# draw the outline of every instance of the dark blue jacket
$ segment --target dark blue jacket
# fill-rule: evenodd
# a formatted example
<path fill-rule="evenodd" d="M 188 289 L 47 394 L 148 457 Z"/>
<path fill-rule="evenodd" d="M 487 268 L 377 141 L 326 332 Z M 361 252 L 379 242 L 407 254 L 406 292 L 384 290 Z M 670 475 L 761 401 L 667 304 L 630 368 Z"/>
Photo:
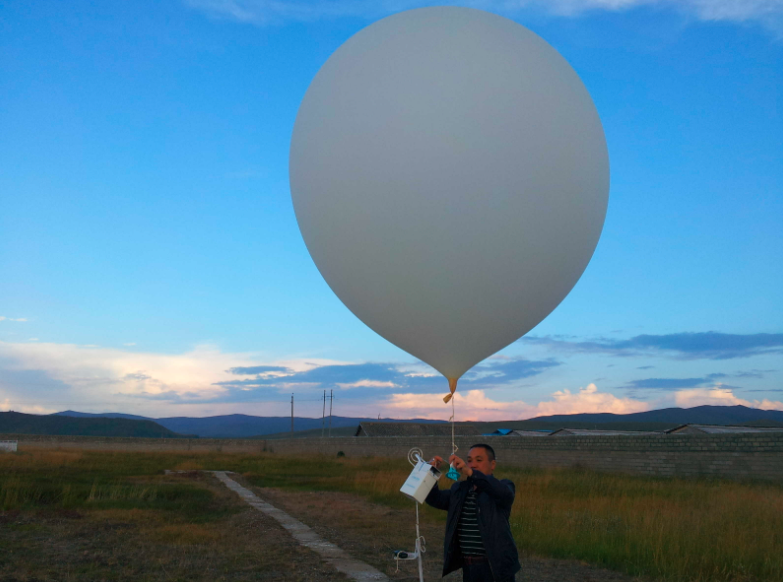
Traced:
<path fill-rule="evenodd" d="M 478 523 L 487 558 L 495 580 L 513 579 L 514 574 L 521 569 L 516 546 L 512 536 L 509 521 L 510 513 L 515 495 L 515 487 L 511 480 L 499 480 L 491 475 L 485 475 L 479 471 L 474 470 L 472 476 L 463 481 L 455 482 L 450 489 L 441 491 L 436 483 L 426 499 L 427 503 L 435 508 L 448 511 L 446 531 L 444 543 L 444 559 L 443 576 L 464 566 L 457 533 L 458 523 L 464 501 L 470 488 L 476 486 L 478 514 Z"/>

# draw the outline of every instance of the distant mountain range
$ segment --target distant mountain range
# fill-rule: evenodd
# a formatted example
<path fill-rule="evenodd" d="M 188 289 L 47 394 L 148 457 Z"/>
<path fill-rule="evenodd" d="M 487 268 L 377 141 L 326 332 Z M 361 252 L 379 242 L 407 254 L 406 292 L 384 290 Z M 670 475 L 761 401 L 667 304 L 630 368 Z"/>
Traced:
<path fill-rule="evenodd" d="M 577 419 L 583 422 L 597 422 L 601 423 L 614 422 L 671 422 L 701 424 L 714 424 L 727 425 L 765 419 L 772 420 L 783 420 L 783 411 L 754 409 L 740 405 L 732 406 L 715 406 L 705 405 L 686 409 L 680 408 L 669 408 L 629 414 L 619 415 L 608 413 L 545 416 L 529 419 L 528 422 L 544 421 L 551 422 L 560 422 Z"/>
<path fill-rule="evenodd" d="M 38 435 L 85 436 L 143 437 L 152 438 L 180 438 L 184 436 L 176 433 L 151 420 L 139 420 L 135 419 L 98 417 L 90 418 L 70 417 L 66 415 L 33 415 L 14 412 L 0 412 L 0 434 L 34 434 Z"/>
<path fill-rule="evenodd" d="M 291 417 L 261 417 L 238 414 L 200 418 L 176 417 L 155 419 L 119 413 L 104 413 L 96 414 L 71 411 L 64 411 L 52 415 L 79 418 L 102 418 L 152 421 L 169 430 L 178 433 L 196 435 L 205 438 L 243 438 L 278 433 L 291 432 Z M 321 430 L 323 419 L 299 417 L 294 417 L 294 431 Z M 362 422 L 379 420 L 370 418 L 357 418 L 334 416 L 330 419 L 332 428 L 355 427 Z M 395 422 L 430 423 L 445 422 L 422 419 L 412 419 L 408 420 L 395 420 Z M 327 430 L 330 423 L 327 416 L 325 423 Z"/>
<path fill-rule="evenodd" d="M 534 430 L 556 430 L 561 428 L 650 431 L 662 431 L 686 424 L 727 425 L 743 425 L 761 427 L 783 427 L 783 411 L 760 410 L 743 406 L 710 406 L 706 405 L 692 408 L 671 408 L 631 414 L 589 413 L 566 415 L 541 416 L 525 420 L 515 420 L 472 423 L 480 425 L 481 432 L 491 432 L 500 428 Z"/>
<path fill-rule="evenodd" d="M 282 438 L 290 435 L 291 417 L 261 417 L 238 414 L 202 418 L 176 417 L 155 419 L 120 413 L 105 413 L 99 414 L 65 411 L 49 415 L 28 415 L 14 412 L 0 413 L 0 433 L 106 436 L 164 437 L 198 436 L 204 438 L 245 438 L 269 435 L 273 438 Z M 543 416 L 525 420 L 481 422 L 481 429 L 490 432 L 498 428 L 527 429 L 591 428 L 612 428 L 620 430 L 662 430 L 685 424 L 742 425 L 761 426 L 783 426 L 783 411 L 762 410 L 739 406 L 701 406 L 687 409 L 672 408 L 622 415 L 608 413 Z M 377 418 L 359 418 L 334 416 L 331 423 L 333 436 L 347 436 L 353 434 L 356 427 L 363 422 L 379 422 Z M 296 417 L 293 421 L 297 436 L 321 436 L 322 419 Z M 407 419 L 393 422 L 428 423 L 445 422 L 422 419 Z"/>

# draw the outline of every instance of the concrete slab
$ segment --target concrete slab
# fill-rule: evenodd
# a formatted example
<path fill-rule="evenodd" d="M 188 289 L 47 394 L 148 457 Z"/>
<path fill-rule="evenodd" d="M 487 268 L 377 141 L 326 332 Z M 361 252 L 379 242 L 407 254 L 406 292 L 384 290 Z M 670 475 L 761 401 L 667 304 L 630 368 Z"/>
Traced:
<path fill-rule="evenodd" d="M 284 512 L 261 499 L 252 492 L 229 477 L 225 471 L 212 471 L 214 475 L 230 489 L 235 492 L 251 506 L 276 520 L 302 545 L 316 552 L 336 569 L 358 582 L 382 582 L 390 580 L 387 576 L 368 564 L 355 559 L 334 544 L 322 538 L 309 527 Z"/>

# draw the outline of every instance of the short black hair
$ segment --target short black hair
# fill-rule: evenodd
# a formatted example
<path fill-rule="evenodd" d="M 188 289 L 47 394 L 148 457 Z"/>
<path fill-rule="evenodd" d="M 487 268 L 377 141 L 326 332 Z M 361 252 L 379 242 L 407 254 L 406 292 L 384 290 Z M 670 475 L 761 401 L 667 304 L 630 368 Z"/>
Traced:
<path fill-rule="evenodd" d="M 480 444 L 475 444 L 470 447 L 470 451 L 474 448 L 484 448 L 487 452 L 490 461 L 495 461 L 495 451 L 490 445 L 479 443 Z"/>

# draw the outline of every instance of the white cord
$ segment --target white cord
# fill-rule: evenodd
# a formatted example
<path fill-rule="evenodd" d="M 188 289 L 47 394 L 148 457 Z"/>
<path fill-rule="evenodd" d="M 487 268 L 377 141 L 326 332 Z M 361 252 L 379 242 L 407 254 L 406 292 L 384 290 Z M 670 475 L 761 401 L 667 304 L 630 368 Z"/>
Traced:
<path fill-rule="evenodd" d="M 419 508 L 418 503 L 415 502 L 416 512 L 416 534 L 417 536 L 415 546 L 417 553 L 418 570 L 420 582 L 424 582 L 423 569 L 423 554 L 426 550 L 423 542 L 425 542 L 424 538 L 420 535 L 419 520 Z"/>
<path fill-rule="evenodd" d="M 418 503 L 414 501 L 416 513 L 416 534 L 417 536 L 415 540 L 414 550 L 418 564 L 419 576 L 420 582 L 424 582 L 423 573 L 423 562 L 422 564 L 423 555 L 426 551 L 426 538 L 420 534 L 419 507 Z M 394 573 L 399 573 L 399 563 L 400 559 L 399 554 L 395 554 L 396 569 Z"/>
<path fill-rule="evenodd" d="M 455 443 L 455 409 L 454 400 L 452 397 L 451 401 L 452 407 L 452 414 L 450 418 L 451 423 L 452 443 L 452 456 L 459 450 Z"/>

